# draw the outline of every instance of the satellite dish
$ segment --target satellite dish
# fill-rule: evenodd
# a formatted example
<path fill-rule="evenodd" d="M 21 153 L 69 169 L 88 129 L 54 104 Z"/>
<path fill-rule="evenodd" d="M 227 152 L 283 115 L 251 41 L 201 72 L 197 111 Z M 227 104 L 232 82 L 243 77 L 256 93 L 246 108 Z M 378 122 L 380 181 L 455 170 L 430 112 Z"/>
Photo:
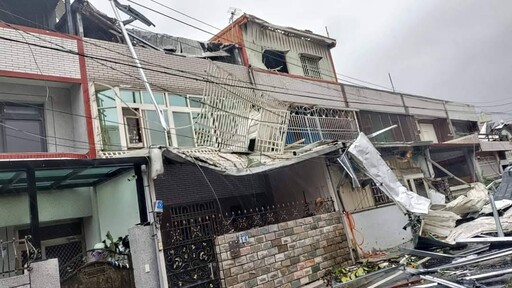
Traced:
<path fill-rule="evenodd" d="M 237 18 L 243 14 L 243 11 L 241 9 L 233 7 L 230 7 L 227 12 L 231 15 L 229 21 L 229 23 L 231 23 Z"/>

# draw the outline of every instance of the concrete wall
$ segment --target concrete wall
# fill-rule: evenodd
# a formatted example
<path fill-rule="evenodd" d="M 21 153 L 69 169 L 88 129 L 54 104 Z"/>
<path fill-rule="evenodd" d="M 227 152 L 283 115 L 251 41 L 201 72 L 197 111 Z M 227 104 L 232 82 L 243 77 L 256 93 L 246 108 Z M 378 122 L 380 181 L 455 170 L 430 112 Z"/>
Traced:
<path fill-rule="evenodd" d="M 84 104 L 82 88 L 80 85 L 73 85 L 70 90 L 71 94 L 71 106 L 73 129 L 73 135 L 76 142 L 76 146 L 75 151 L 79 153 L 88 153 L 88 138 Z"/>
<path fill-rule="evenodd" d="M 313 201 L 319 197 L 331 197 L 331 191 L 329 185 L 331 185 L 326 177 L 325 164 L 324 158 L 314 158 L 294 165 L 279 169 L 269 173 L 269 180 L 276 203 L 286 203 L 300 201 L 304 201 L 304 193 L 307 201 Z"/>
<path fill-rule="evenodd" d="M 373 111 L 402 114 L 406 113 L 402 100 L 400 95 L 389 92 L 358 87 L 356 86 L 345 85 L 345 93 L 350 106 L 352 108 L 363 110 Z"/>
<path fill-rule="evenodd" d="M 348 85 L 344 85 L 346 97 L 350 107 L 362 110 L 401 114 L 405 113 L 422 118 L 434 119 L 435 118 L 447 118 L 447 112 L 452 120 L 459 120 L 478 121 L 478 116 L 474 106 L 462 103 L 450 102 L 436 99 L 413 95 L 397 93 L 374 89 Z"/>
<path fill-rule="evenodd" d="M 280 100 L 297 104 L 302 104 L 317 105 L 332 108 L 343 108 L 346 106 L 342 96 L 340 85 L 315 81 L 272 74 L 270 73 L 254 71 L 254 75 L 255 83 L 257 88 L 263 90 L 267 93 Z"/>
<path fill-rule="evenodd" d="M 1 61 L 0 66 L 0 70 L 47 75 L 61 77 L 75 78 L 79 79 L 81 77 L 78 56 L 71 54 L 39 47 L 35 46 L 30 46 L 26 43 L 52 47 L 53 48 L 70 50 L 77 53 L 77 41 L 73 39 L 68 39 L 46 35 L 41 31 L 44 34 L 31 34 L 8 28 L 0 28 L 0 36 L 22 42 L 20 43 L 9 41 L 0 41 L 0 49 L 3 59 L 9 59 L 9 61 Z M 51 41 L 52 43 L 46 42 Z"/>
<path fill-rule="evenodd" d="M 41 222 L 86 217 L 91 216 L 92 212 L 91 203 L 91 198 L 92 188 L 76 188 L 72 189 L 49 191 L 39 191 L 38 196 L 39 218 Z M 29 208 L 28 195 L 25 193 L 14 195 L 6 195 L 0 197 L 0 217 L 2 226 L 24 225 L 29 223 Z"/>
<path fill-rule="evenodd" d="M 137 226 L 129 229 L 129 235 L 133 269 L 134 278 L 136 287 L 153 288 L 158 288 L 160 283 L 159 280 L 159 271 L 157 261 L 157 250 L 154 242 L 152 226 Z M 148 266 L 149 271 L 145 270 Z"/>
<path fill-rule="evenodd" d="M 247 231 L 249 238 L 248 242 L 241 246 L 239 256 L 233 256 L 233 252 L 229 248 L 229 242 L 238 239 L 238 233 L 224 235 L 216 238 L 216 249 L 220 256 L 221 277 L 223 281 L 223 287 L 234 287 L 238 288 L 247 287 L 282 287 L 299 287 L 318 280 L 323 276 L 326 270 L 338 265 L 342 266 L 349 265 L 349 257 L 348 243 L 345 236 L 340 213 L 336 212 L 325 214 L 263 227 Z"/>
<path fill-rule="evenodd" d="M 329 54 L 329 50 L 326 45 L 304 40 L 298 37 L 290 37 L 278 32 L 262 28 L 258 23 L 248 22 L 243 30 L 243 35 L 247 54 L 250 65 L 263 69 L 267 69 L 262 60 L 262 54 L 265 49 L 271 49 L 283 51 L 287 51 L 286 56 L 287 67 L 290 74 L 303 76 L 304 74 L 300 60 L 300 54 L 304 53 L 321 57 L 319 63 L 319 67 L 322 79 L 335 81 L 334 73 Z"/>
<path fill-rule="evenodd" d="M 133 172 L 128 172 L 99 185 L 95 187 L 98 209 L 98 217 L 101 239 L 105 239 L 105 236 L 109 230 L 114 239 L 128 235 L 128 229 L 140 222 L 135 178 L 132 178 Z"/>
<path fill-rule="evenodd" d="M 0 279 L 0 287 L 5 288 L 56 288 L 60 287 L 60 279 L 59 274 L 58 259 L 51 259 L 33 263 L 29 266 L 33 269 L 30 271 L 25 271 L 25 274 L 8 278 Z"/>
<path fill-rule="evenodd" d="M 19 103 L 29 105 L 40 105 L 44 107 L 44 115 L 47 152 L 80 152 L 84 153 L 88 150 L 85 117 L 73 117 L 72 114 L 83 115 L 83 101 L 82 99 L 80 85 L 76 84 L 74 85 L 61 83 L 14 79 L 12 78 L 0 78 L 0 102 L 4 101 L 8 103 Z M 49 90 L 47 94 L 46 86 Z"/>
<path fill-rule="evenodd" d="M 361 246 L 364 251 L 368 252 L 374 249 L 380 250 L 392 248 L 409 241 L 412 239 L 412 233 L 409 227 L 406 231 L 402 229 L 408 222 L 408 218 L 396 205 L 392 204 L 392 205 L 385 206 L 369 210 L 357 212 L 353 212 L 352 215 L 355 225 L 355 229 L 361 233 L 354 232 L 357 243 L 363 242 Z"/>

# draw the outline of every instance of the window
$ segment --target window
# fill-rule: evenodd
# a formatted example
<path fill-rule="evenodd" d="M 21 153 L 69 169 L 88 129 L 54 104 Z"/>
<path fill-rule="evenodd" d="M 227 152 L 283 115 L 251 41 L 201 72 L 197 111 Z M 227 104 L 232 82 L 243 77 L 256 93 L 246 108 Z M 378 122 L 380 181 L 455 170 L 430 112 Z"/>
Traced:
<path fill-rule="evenodd" d="M 32 152 L 46 152 L 46 144 L 44 126 L 44 108 L 41 106 L 33 106 L 35 105 L 26 106 L 0 103 L 0 152 L 7 153 Z"/>
<path fill-rule="evenodd" d="M 125 131 L 127 139 L 127 144 L 128 148 L 140 148 L 144 147 L 142 128 L 139 109 L 131 109 L 122 107 L 124 108 L 122 110 L 124 119 Z"/>
<path fill-rule="evenodd" d="M 321 57 L 313 56 L 302 54 L 300 57 L 301 64 L 303 69 L 304 75 L 305 76 L 313 78 L 320 79 L 322 78 L 321 75 L 319 67 L 319 62 L 321 59 Z"/>
<path fill-rule="evenodd" d="M 103 143 L 103 151 L 118 151 L 130 149 L 137 149 L 154 145 L 186 147 L 195 147 L 195 120 L 200 115 L 202 104 L 202 96 L 170 94 L 161 92 L 153 92 L 155 100 L 162 112 L 165 120 L 170 128 L 170 132 L 166 134 L 161 125 L 158 113 L 150 96 L 146 91 L 123 90 L 118 88 L 102 90 L 97 89 L 97 104 Z"/>
<path fill-rule="evenodd" d="M 267 69 L 275 71 L 284 73 L 288 73 L 288 70 L 286 62 L 286 52 L 282 51 L 274 50 L 265 50 L 262 54 L 262 61 L 265 66 Z"/>
<path fill-rule="evenodd" d="M 385 204 L 393 202 L 392 201 L 379 187 L 376 183 L 372 181 L 371 184 L 370 188 L 372 192 L 373 200 L 374 198 L 375 205 L 380 205 Z"/>

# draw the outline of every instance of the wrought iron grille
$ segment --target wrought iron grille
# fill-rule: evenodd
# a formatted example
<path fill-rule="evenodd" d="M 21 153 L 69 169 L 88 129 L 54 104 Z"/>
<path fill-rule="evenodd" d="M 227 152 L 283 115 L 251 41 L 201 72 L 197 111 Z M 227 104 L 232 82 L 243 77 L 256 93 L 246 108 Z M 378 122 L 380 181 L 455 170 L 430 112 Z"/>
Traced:
<path fill-rule="evenodd" d="M 294 108 L 291 112 L 286 139 L 286 143 L 289 144 L 304 140 L 302 144 L 310 144 L 322 140 L 333 140 L 348 141 L 353 140 L 357 137 L 358 133 L 357 125 L 353 111 L 325 108 L 314 108 L 299 106 Z"/>
<path fill-rule="evenodd" d="M 32 262 L 36 260 L 40 253 L 30 242 L 31 236 L 27 235 L 24 239 L 13 239 L 8 241 L 4 241 L 0 240 L 0 259 L 1 263 L 0 278 L 11 277 L 19 274 L 23 274 L 25 270 L 29 268 Z"/>

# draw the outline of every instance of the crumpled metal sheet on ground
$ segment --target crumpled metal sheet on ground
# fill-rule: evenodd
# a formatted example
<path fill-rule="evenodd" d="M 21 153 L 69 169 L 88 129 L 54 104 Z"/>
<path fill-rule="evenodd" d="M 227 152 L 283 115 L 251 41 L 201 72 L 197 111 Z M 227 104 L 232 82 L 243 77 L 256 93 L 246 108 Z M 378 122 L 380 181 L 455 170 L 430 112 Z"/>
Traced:
<path fill-rule="evenodd" d="M 445 240 L 446 242 L 451 243 L 455 243 L 459 239 L 464 239 L 471 238 L 478 235 L 485 233 L 489 233 L 496 232 L 496 223 L 493 217 L 481 217 L 469 222 L 465 223 L 458 226 L 452 230 Z M 502 217 L 500 217 L 501 224 L 504 232 L 512 232 L 512 208 L 511 210 L 506 211 Z"/>
<path fill-rule="evenodd" d="M 427 215 L 422 219 L 424 219 L 423 228 L 423 232 L 429 232 L 443 237 L 447 237 L 456 226 L 456 221 L 461 219 L 461 217 L 453 212 L 449 211 L 434 210 L 430 210 Z"/>
<path fill-rule="evenodd" d="M 462 195 L 447 204 L 442 210 L 449 211 L 453 212 L 459 215 L 462 215 L 474 212 L 479 212 L 488 200 L 488 191 L 482 183 L 474 183 L 472 189 L 468 191 L 466 195 Z"/>
<path fill-rule="evenodd" d="M 398 180 L 396 176 L 391 170 L 382 158 L 377 150 L 364 133 L 360 133 L 358 137 L 348 149 L 349 153 L 357 160 L 358 164 L 364 168 L 369 175 L 384 192 L 398 204 L 401 208 L 413 213 L 422 214 L 427 214 L 430 204 L 430 200 L 406 189 Z"/>

